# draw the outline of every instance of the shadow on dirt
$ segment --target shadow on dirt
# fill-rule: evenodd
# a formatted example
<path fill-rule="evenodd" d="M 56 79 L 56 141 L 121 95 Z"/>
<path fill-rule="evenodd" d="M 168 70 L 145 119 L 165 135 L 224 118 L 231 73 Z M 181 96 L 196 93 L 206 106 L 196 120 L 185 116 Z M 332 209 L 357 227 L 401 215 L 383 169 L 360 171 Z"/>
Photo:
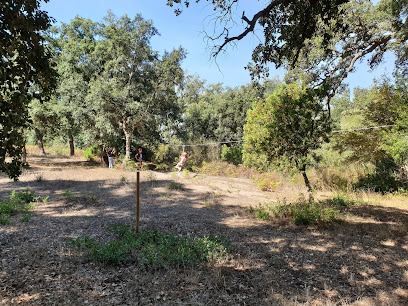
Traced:
<path fill-rule="evenodd" d="M 24 294 L 34 297 L 27 302 L 33 304 L 68 303 L 60 297 L 71 297 L 72 303 L 90 302 L 100 304 L 144 304 L 171 305 L 180 304 L 241 305 L 245 304 L 276 305 L 292 302 L 329 301 L 335 303 L 360 301 L 364 298 L 374 303 L 392 303 L 402 305 L 408 303 L 408 247 L 407 238 L 408 216 L 407 211 L 379 206 L 357 206 L 350 209 L 350 213 L 363 219 L 359 221 L 345 221 L 322 227 L 297 226 L 286 223 L 262 222 L 256 220 L 240 206 L 222 206 L 222 199 L 212 207 L 203 204 L 209 193 L 197 193 L 186 184 L 179 189 L 173 190 L 168 188 L 173 179 L 153 179 L 141 182 L 141 228 L 152 228 L 176 234 L 189 236 L 216 235 L 224 236 L 230 241 L 232 258 L 221 263 L 204 265 L 191 269 L 148 271 L 140 271 L 135 264 L 119 268 L 96 265 L 68 252 L 65 243 L 68 238 L 86 235 L 101 240 L 110 239 L 105 227 L 115 224 L 135 224 L 135 192 L 133 183 L 125 183 L 118 180 L 83 182 L 66 180 L 37 182 L 1 183 L 0 190 L 24 189 L 29 188 L 42 195 L 49 195 L 50 199 L 47 204 L 40 204 L 30 223 L 7 227 L 0 227 L 0 256 L 5 260 L 0 271 L 0 281 L 4 298 L 21 298 Z M 248 224 L 234 224 L 225 220 L 238 215 L 246 220 Z M 67 195 L 66 190 L 71 191 L 71 200 Z M 73 167 L 69 160 L 65 167 Z M 49 295 L 42 295 L 45 290 Z"/>

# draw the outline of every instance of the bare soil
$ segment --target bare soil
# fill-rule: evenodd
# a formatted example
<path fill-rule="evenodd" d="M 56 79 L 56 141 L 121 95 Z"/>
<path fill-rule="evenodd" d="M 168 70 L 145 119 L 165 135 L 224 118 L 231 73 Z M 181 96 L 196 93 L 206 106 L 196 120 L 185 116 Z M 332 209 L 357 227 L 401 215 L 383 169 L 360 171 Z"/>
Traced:
<path fill-rule="evenodd" d="M 270 305 L 408 305 L 408 204 L 402 200 L 396 208 L 389 204 L 360 205 L 351 208 L 343 222 L 317 227 L 296 226 L 286 220 L 258 221 L 249 211 L 249 207 L 267 201 L 279 199 L 294 199 L 306 191 L 299 187 L 282 184 L 275 192 L 261 192 L 249 178 L 216 177 L 193 173 L 178 175 L 171 172 L 141 171 L 141 229 L 148 228 L 192 237 L 212 234 L 226 237 L 231 243 L 230 256 L 224 260 L 186 269 L 168 269 L 153 271 L 142 271 L 134 264 L 112 267 L 95 263 L 68 248 L 66 242 L 70 238 L 86 235 L 102 241 L 110 238 L 106 228 L 114 224 L 135 224 L 135 189 L 136 174 L 119 169 L 112 170 L 85 161 L 78 157 L 44 156 L 30 155 L 31 169 L 24 172 L 19 182 L 13 182 L 4 176 L 0 178 L 0 196 L 5 197 L 13 190 L 33 189 L 38 196 L 49 197 L 47 202 L 38 204 L 29 222 L 21 222 L 16 216 L 11 225 L 0 225 L 0 305 Z M 173 181 L 182 183 L 185 190 L 171 190 L 166 187 Z M 318 197 L 328 196 L 322 193 Z"/>

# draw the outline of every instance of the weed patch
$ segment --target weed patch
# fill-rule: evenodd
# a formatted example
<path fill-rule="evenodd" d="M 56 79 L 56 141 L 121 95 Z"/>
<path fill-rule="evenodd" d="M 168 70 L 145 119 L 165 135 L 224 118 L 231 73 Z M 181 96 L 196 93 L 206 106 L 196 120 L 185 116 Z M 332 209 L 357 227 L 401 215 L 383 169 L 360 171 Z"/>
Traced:
<path fill-rule="evenodd" d="M 26 212 L 34 209 L 36 204 L 40 201 L 40 197 L 35 196 L 34 192 L 29 190 L 25 190 L 20 192 L 12 191 L 9 197 L 8 201 L 0 201 L 0 224 L 4 225 L 12 223 L 11 216 L 16 215 L 21 213 L 25 213 L 21 216 L 20 220 L 23 222 L 28 222 L 31 218 L 31 214 L 27 214 Z M 47 202 L 48 197 L 42 200 Z"/>
<path fill-rule="evenodd" d="M 339 206 L 343 207 L 350 204 L 344 200 L 339 200 L 339 198 L 332 200 L 328 200 L 321 202 L 308 202 L 305 198 L 301 198 L 293 203 L 288 203 L 284 200 L 276 203 L 259 204 L 255 207 L 250 206 L 250 213 L 252 213 L 260 220 L 269 220 L 273 218 L 286 219 L 292 220 L 297 225 L 314 225 L 322 223 L 329 223 L 341 220 L 340 219 L 340 213 Z"/>
<path fill-rule="evenodd" d="M 276 189 L 281 184 L 280 182 L 275 180 L 275 178 L 272 174 L 266 173 L 256 176 L 253 177 L 254 182 L 256 183 L 259 188 L 263 191 L 272 191 Z"/>
<path fill-rule="evenodd" d="M 119 225 L 108 228 L 108 230 L 116 234 L 119 239 L 104 243 L 99 243 L 86 236 L 68 240 L 68 246 L 85 251 L 86 255 L 92 260 L 109 265 L 119 265 L 128 262 L 135 262 L 142 268 L 147 269 L 158 269 L 172 267 L 181 267 L 192 266 L 204 262 L 213 261 L 227 255 L 228 242 L 218 237 L 206 236 L 196 238 L 180 237 L 173 234 L 160 232 L 156 230 L 145 230 L 138 234 L 133 231 L 130 226 Z"/>
<path fill-rule="evenodd" d="M 184 185 L 182 183 L 174 182 L 170 182 L 168 186 L 166 187 L 170 190 L 184 190 Z"/>

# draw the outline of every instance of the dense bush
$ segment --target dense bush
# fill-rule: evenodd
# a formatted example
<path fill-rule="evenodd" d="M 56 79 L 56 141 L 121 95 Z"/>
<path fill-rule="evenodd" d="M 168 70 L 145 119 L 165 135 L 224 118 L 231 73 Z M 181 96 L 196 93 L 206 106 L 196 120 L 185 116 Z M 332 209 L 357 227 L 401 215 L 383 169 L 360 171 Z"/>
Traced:
<path fill-rule="evenodd" d="M 89 147 L 84 150 L 84 158 L 89 161 L 94 161 L 100 154 L 98 146 L 91 146 L 93 147 Z"/>
<path fill-rule="evenodd" d="M 242 164 L 242 147 L 243 146 L 239 145 L 228 146 L 224 144 L 225 145 L 222 145 L 221 155 L 221 159 L 235 165 Z"/>

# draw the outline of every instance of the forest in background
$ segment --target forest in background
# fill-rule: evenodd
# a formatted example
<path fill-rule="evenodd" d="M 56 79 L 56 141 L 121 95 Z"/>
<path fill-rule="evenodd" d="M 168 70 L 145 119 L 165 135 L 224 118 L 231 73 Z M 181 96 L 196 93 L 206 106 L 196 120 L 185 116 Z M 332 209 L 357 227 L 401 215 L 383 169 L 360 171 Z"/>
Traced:
<path fill-rule="evenodd" d="M 25 132 L 20 135 L 16 126 L 15 144 L 6 146 L 10 156 L 23 156 L 18 143 L 37 144 L 41 153 L 45 155 L 44 144 L 69 144 L 70 155 L 75 155 L 75 147 L 87 150 L 87 156 L 98 155 L 103 157 L 106 147 L 115 148 L 120 162 L 131 166 L 138 147 L 144 148 L 144 158 L 162 169 L 172 167 L 182 147 L 190 151 L 187 168 L 201 167 L 203 163 L 221 159 L 227 162 L 268 172 L 277 170 L 290 173 L 294 170 L 302 173 L 306 186 L 313 191 L 307 172 L 313 169 L 323 174 L 333 187 L 350 188 L 363 188 L 384 192 L 405 190 L 407 185 L 407 159 L 408 145 L 406 133 L 407 102 L 406 95 L 406 6 L 403 1 L 383 1 L 375 3 L 364 1 L 338 1 L 335 5 L 318 7 L 296 4 L 281 5 L 273 2 L 251 20 L 243 15 L 242 19 L 250 25 L 258 21 L 267 30 L 280 28 L 277 24 L 265 22 L 266 14 L 277 14 L 289 22 L 301 12 L 299 23 L 308 16 L 313 17 L 317 24 L 305 26 L 299 42 L 294 31 L 282 32 L 279 38 L 265 30 L 265 42 L 254 49 L 253 60 L 247 67 L 253 78 L 253 83 L 230 89 L 220 84 L 208 84 L 198 76 L 187 76 L 180 66 L 187 53 L 182 47 L 160 54 L 151 48 L 151 37 L 159 34 L 152 21 L 146 20 L 140 15 L 117 17 L 110 11 L 100 23 L 77 16 L 68 24 L 49 27 L 51 20 L 42 14 L 44 23 L 36 35 L 45 51 L 45 57 L 51 64 L 55 78 L 48 84 L 42 80 L 29 81 L 27 111 L 22 116 L 28 120 L 20 124 Z M 356 62 L 367 58 L 372 69 L 382 61 L 385 52 L 393 52 L 397 59 L 393 77 L 380 79 L 370 88 L 355 88 L 352 93 L 342 82 L 352 70 Z M 286 67 L 287 73 L 283 80 L 267 78 L 265 65 L 269 62 Z M 10 164 L 4 163 L 3 170 L 13 178 L 17 178 L 21 161 L 17 158 Z M 219 53 L 227 43 L 243 38 L 239 36 L 227 37 L 223 31 L 225 42 L 214 46 L 215 54 Z M 223 1 L 215 10 L 220 13 L 232 10 L 233 2 Z M 181 146 L 216 142 L 216 146 Z M 177 7 L 176 14 L 189 13 Z M 8 64 L 18 59 L 9 58 Z M 49 96 L 45 102 L 43 93 Z M 334 18 L 336 12 L 342 13 Z"/>

